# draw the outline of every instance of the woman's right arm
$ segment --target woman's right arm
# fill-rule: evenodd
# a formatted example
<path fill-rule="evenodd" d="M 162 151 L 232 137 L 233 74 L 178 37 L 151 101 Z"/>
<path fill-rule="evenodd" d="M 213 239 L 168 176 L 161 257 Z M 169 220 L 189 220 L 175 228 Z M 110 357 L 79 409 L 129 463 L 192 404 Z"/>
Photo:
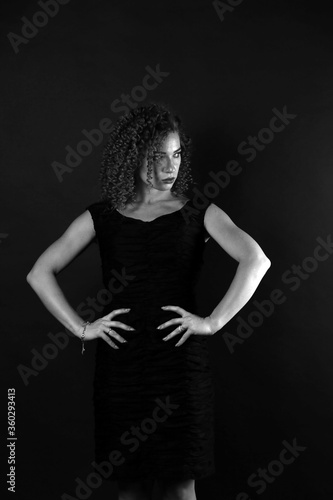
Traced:
<path fill-rule="evenodd" d="M 79 337 L 81 333 L 84 321 L 69 304 L 56 279 L 56 275 L 62 270 L 81 253 L 88 244 L 92 241 L 95 236 L 95 231 L 93 221 L 89 211 L 87 210 L 74 220 L 60 238 L 50 245 L 38 259 L 28 274 L 26 278 L 29 284 L 37 294 L 45 306 L 55 318 L 59 320 L 70 332 Z"/>

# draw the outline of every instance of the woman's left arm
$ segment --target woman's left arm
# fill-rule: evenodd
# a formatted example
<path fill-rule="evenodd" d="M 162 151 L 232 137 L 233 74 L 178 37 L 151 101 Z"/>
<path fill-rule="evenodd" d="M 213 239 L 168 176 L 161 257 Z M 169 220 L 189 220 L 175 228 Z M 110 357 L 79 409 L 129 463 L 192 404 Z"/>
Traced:
<path fill-rule="evenodd" d="M 212 334 L 224 327 L 229 320 L 233 318 L 248 301 L 254 293 L 263 277 L 271 265 L 270 261 L 256 241 L 251 236 L 235 225 L 231 219 L 226 213 L 212 202 L 207 208 L 204 219 L 204 225 L 209 235 L 232 257 L 239 262 L 235 275 L 226 293 L 222 299 L 212 312 L 207 318 L 211 324 Z"/>

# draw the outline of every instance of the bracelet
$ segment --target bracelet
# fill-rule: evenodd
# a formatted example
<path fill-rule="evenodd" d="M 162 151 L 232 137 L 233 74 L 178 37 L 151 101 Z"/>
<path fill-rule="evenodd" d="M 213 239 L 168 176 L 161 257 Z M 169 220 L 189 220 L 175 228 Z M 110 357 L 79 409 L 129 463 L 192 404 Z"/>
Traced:
<path fill-rule="evenodd" d="M 81 337 L 82 347 L 81 353 L 83 356 L 83 354 L 85 350 L 84 346 L 84 342 L 86 327 L 91 324 L 89 321 L 85 321 L 87 322 L 84 322 L 82 326 L 83 326 L 83 330 L 81 334 L 81 335 L 80 339 Z"/>

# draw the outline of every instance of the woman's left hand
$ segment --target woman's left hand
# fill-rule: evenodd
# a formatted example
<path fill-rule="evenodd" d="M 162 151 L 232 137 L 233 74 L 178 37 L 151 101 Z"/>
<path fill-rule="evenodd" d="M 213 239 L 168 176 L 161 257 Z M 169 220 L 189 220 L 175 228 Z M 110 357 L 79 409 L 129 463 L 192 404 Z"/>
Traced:
<path fill-rule="evenodd" d="M 177 328 L 164 338 L 162 339 L 166 341 L 183 332 L 183 335 L 175 346 L 179 346 L 185 342 L 190 335 L 212 335 L 218 330 L 214 328 L 213 323 L 210 317 L 203 318 L 189 312 L 178 306 L 173 306 L 162 306 L 161 308 L 165 310 L 175 311 L 177 313 L 181 315 L 181 318 L 174 318 L 158 326 L 157 329 L 162 329 L 172 325 L 178 325 Z"/>

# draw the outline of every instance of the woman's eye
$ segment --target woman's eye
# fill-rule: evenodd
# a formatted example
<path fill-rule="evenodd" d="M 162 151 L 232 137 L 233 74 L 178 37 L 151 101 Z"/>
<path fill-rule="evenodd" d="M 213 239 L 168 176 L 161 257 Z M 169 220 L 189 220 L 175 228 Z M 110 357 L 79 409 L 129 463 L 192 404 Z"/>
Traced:
<path fill-rule="evenodd" d="M 162 155 L 155 154 L 153 157 L 153 160 L 157 162 L 158 162 L 162 161 L 165 157 Z M 181 156 L 181 152 L 177 152 L 179 153 L 174 153 L 173 157 L 178 158 Z"/>

